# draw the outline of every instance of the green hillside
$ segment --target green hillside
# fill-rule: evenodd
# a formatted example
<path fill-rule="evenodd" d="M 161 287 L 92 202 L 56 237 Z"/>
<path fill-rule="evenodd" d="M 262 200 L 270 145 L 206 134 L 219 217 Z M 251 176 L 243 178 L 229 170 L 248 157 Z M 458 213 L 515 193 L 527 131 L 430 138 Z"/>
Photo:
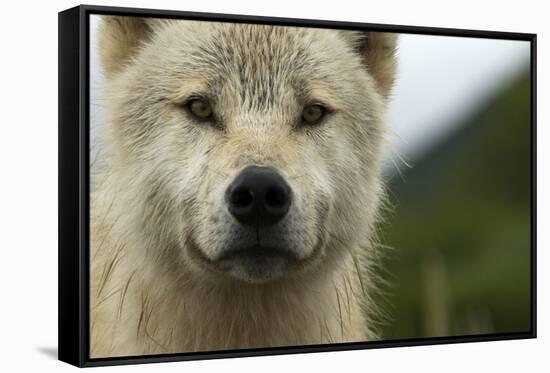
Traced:
<path fill-rule="evenodd" d="M 382 230 L 382 242 L 395 249 L 389 251 L 384 263 L 390 285 L 384 289 L 385 295 L 379 299 L 388 317 L 383 330 L 383 338 L 407 338 L 444 335 L 458 335 L 501 332 L 528 331 L 530 327 L 530 87 L 529 73 L 525 73 L 497 94 L 452 135 L 405 171 L 403 176 L 396 175 L 390 181 L 390 196 L 393 212 L 388 215 Z"/>

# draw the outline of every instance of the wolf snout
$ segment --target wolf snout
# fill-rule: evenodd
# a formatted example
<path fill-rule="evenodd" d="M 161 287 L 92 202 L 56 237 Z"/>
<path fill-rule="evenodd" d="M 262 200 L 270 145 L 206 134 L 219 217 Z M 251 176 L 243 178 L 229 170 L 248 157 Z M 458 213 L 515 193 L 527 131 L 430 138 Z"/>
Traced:
<path fill-rule="evenodd" d="M 264 227 L 273 225 L 283 219 L 287 214 L 291 205 L 292 199 L 292 192 L 290 187 L 280 174 L 272 168 L 268 167 L 252 166 L 248 166 L 240 172 L 227 189 L 226 198 L 229 211 L 238 222 L 244 225 L 255 225 L 259 227 Z"/>

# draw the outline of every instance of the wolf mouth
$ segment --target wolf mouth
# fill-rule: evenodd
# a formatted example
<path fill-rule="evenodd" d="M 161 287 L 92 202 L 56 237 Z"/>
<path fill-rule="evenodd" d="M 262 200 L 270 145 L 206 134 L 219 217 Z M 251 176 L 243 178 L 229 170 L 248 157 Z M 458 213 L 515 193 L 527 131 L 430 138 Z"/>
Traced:
<path fill-rule="evenodd" d="M 283 275 L 294 276 L 319 261 L 326 243 L 326 239 L 321 236 L 311 254 L 304 258 L 302 258 L 295 252 L 287 248 L 281 247 L 273 247 L 256 245 L 245 247 L 239 247 L 227 250 L 216 258 L 210 258 L 203 252 L 191 234 L 186 241 L 189 256 L 205 270 L 211 274 L 235 277 L 231 274 L 237 266 L 246 272 L 253 273 L 257 280 L 261 282 L 272 280 Z M 272 276 L 275 270 L 280 275 Z"/>
<path fill-rule="evenodd" d="M 256 245 L 248 247 L 231 249 L 227 250 L 218 257 L 214 259 L 210 258 L 203 253 L 194 238 L 190 237 L 187 241 L 190 255 L 203 264 L 208 269 L 213 272 L 221 273 L 226 273 L 229 266 L 233 263 L 245 263 L 252 266 L 260 266 L 265 268 L 269 267 L 269 263 L 276 263 L 283 264 L 288 267 L 297 265 L 300 261 L 298 255 L 290 250 L 285 248 L 277 248 L 261 246 Z"/>
<path fill-rule="evenodd" d="M 245 259 L 259 260 L 273 258 L 280 258 L 288 260 L 290 262 L 297 262 L 299 259 L 297 254 L 292 251 L 285 248 L 278 248 L 255 245 L 250 247 L 231 249 L 226 251 L 215 261 L 224 261 L 247 258 Z"/>

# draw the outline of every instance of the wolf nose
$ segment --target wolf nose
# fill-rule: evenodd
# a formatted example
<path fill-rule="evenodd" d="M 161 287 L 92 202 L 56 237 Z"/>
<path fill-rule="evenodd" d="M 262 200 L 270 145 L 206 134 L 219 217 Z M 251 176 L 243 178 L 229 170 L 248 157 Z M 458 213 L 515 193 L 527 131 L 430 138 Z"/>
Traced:
<path fill-rule="evenodd" d="M 226 199 L 228 204 L 229 211 L 241 224 L 246 225 L 258 224 L 260 226 L 268 226 L 273 225 L 279 221 L 287 214 L 291 204 L 291 190 L 289 186 L 281 176 L 272 168 L 255 166 L 249 166 L 243 169 L 227 189 Z"/>

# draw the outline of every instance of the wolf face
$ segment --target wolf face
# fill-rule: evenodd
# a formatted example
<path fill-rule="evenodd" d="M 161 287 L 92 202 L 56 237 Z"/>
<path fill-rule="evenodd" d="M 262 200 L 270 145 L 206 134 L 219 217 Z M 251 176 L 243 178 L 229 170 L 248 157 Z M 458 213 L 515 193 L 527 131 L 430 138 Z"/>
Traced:
<path fill-rule="evenodd" d="M 386 100 L 393 80 L 395 38 L 389 34 L 271 26 L 205 22 L 148 20 L 126 17 L 105 17 L 101 32 L 102 59 L 106 80 L 106 101 L 109 109 L 107 135 L 113 171 L 123 180 L 125 215 L 147 248 L 144 256 L 172 273 L 189 272 L 212 281 L 242 281 L 246 283 L 261 283 L 305 276 L 321 266 L 336 266 L 345 248 L 361 244 L 368 240 L 380 197 L 379 160 Z"/>

